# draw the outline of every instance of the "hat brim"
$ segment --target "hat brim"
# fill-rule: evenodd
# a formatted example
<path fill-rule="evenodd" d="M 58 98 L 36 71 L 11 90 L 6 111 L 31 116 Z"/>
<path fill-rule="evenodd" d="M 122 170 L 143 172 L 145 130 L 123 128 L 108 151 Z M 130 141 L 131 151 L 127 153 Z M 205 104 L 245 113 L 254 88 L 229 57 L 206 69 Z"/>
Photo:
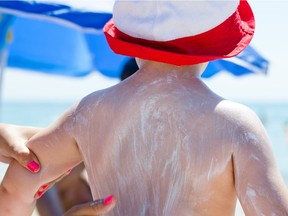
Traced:
<path fill-rule="evenodd" d="M 223 58 L 227 58 L 235 56 L 248 46 L 253 37 L 255 26 L 255 22 L 253 13 L 247 1 L 241 0 L 237 9 L 226 21 L 214 28 L 204 33 L 189 37 L 186 37 L 168 41 L 154 41 L 137 38 L 132 37 L 120 31 L 114 24 L 112 19 L 104 26 L 104 32 L 110 48 L 116 53 L 128 56 L 167 63 L 177 65 L 188 65 L 200 63 Z"/>

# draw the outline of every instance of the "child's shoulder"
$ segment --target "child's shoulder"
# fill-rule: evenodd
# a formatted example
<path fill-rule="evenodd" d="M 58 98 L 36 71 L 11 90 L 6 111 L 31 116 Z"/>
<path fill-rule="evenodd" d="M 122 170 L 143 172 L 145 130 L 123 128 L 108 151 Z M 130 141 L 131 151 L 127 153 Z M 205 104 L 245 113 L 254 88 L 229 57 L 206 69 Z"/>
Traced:
<path fill-rule="evenodd" d="M 246 105 L 239 103 L 227 100 L 221 100 L 223 101 L 219 102 L 215 108 L 215 113 L 231 123 L 235 123 L 239 126 L 255 126 L 261 123 L 255 111 Z"/>
<path fill-rule="evenodd" d="M 113 92 L 113 87 L 108 87 L 110 88 L 107 88 L 95 91 L 87 95 L 81 99 L 79 105 L 81 106 L 92 105 L 96 105 L 102 102 L 103 102 L 110 97 L 111 97 L 111 93 Z"/>
<path fill-rule="evenodd" d="M 223 99 L 217 104 L 216 109 L 218 111 L 241 112 L 241 113 L 246 112 L 244 113 L 250 112 L 254 112 L 253 110 L 246 105 L 240 103 L 225 99 Z"/>

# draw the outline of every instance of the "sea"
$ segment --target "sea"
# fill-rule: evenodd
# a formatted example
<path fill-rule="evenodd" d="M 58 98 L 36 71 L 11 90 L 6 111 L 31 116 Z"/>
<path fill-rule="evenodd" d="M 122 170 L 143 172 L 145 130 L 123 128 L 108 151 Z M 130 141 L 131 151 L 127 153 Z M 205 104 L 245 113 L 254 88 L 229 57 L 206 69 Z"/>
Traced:
<path fill-rule="evenodd" d="M 255 111 L 258 115 L 271 139 L 272 147 L 278 165 L 282 175 L 288 187 L 288 103 L 272 102 L 241 102 Z M 38 101 L 19 101 L 15 102 L 11 101 L 4 101 L 1 105 L 0 115 L 1 113 L 0 122 L 4 123 L 33 126 L 38 127 L 46 127 L 55 121 L 62 113 L 77 101 L 46 102 Z M 0 180 L 3 176 L 7 166 L 0 163 Z M 236 215 L 244 215 L 240 213 Z"/>

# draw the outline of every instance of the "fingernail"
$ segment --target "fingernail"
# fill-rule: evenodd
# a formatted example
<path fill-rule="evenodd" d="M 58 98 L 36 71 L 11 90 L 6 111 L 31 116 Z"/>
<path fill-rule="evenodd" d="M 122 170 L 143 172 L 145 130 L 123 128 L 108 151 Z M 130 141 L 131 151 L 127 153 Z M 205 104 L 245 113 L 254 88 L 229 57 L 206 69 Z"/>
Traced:
<path fill-rule="evenodd" d="M 30 164 L 29 162 L 27 166 L 30 171 L 35 172 L 39 171 L 40 167 L 39 164 L 34 161 L 31 161 Z"/>
<path fill-rule="evenodd" d="M 36 200 L 37 199 L 38 199 L 46 192 L 44 191 L 39 191 L 37 194 Z"/>
<path fill-rule="evenodd" d="M 112 195 L 108 197 L 103 200 L 103 204 L 106 205 L 107 205 L 111 204 L 113 200 L 113 196 Z"/>
<path fill-rule="evenodd" d="M 47 189 L 49 185 L 47 184 L 45 185 L 43 185 L 40 190 L 43 191 Z"/>

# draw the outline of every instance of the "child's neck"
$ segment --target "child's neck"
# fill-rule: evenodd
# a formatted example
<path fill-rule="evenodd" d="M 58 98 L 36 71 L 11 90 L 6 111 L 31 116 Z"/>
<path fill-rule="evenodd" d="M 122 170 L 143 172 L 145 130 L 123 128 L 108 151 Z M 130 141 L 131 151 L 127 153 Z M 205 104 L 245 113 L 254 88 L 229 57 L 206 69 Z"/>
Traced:
<path fill-rule="evenodd" d="M 139 70 L 138 73 L 142 78 L 147 77 L 151 78 L 155 77 L 155 78 L 171 76 L 188 79 L 191 78 L 195 78 L 195 77 L 199 78 L 205 69 L 207 65 L 207 63 L 198 64 L 185 66 L 179 66 L 168 64 L 158 62 L 142 60 L 140 62 L 138 61 Z"/>

